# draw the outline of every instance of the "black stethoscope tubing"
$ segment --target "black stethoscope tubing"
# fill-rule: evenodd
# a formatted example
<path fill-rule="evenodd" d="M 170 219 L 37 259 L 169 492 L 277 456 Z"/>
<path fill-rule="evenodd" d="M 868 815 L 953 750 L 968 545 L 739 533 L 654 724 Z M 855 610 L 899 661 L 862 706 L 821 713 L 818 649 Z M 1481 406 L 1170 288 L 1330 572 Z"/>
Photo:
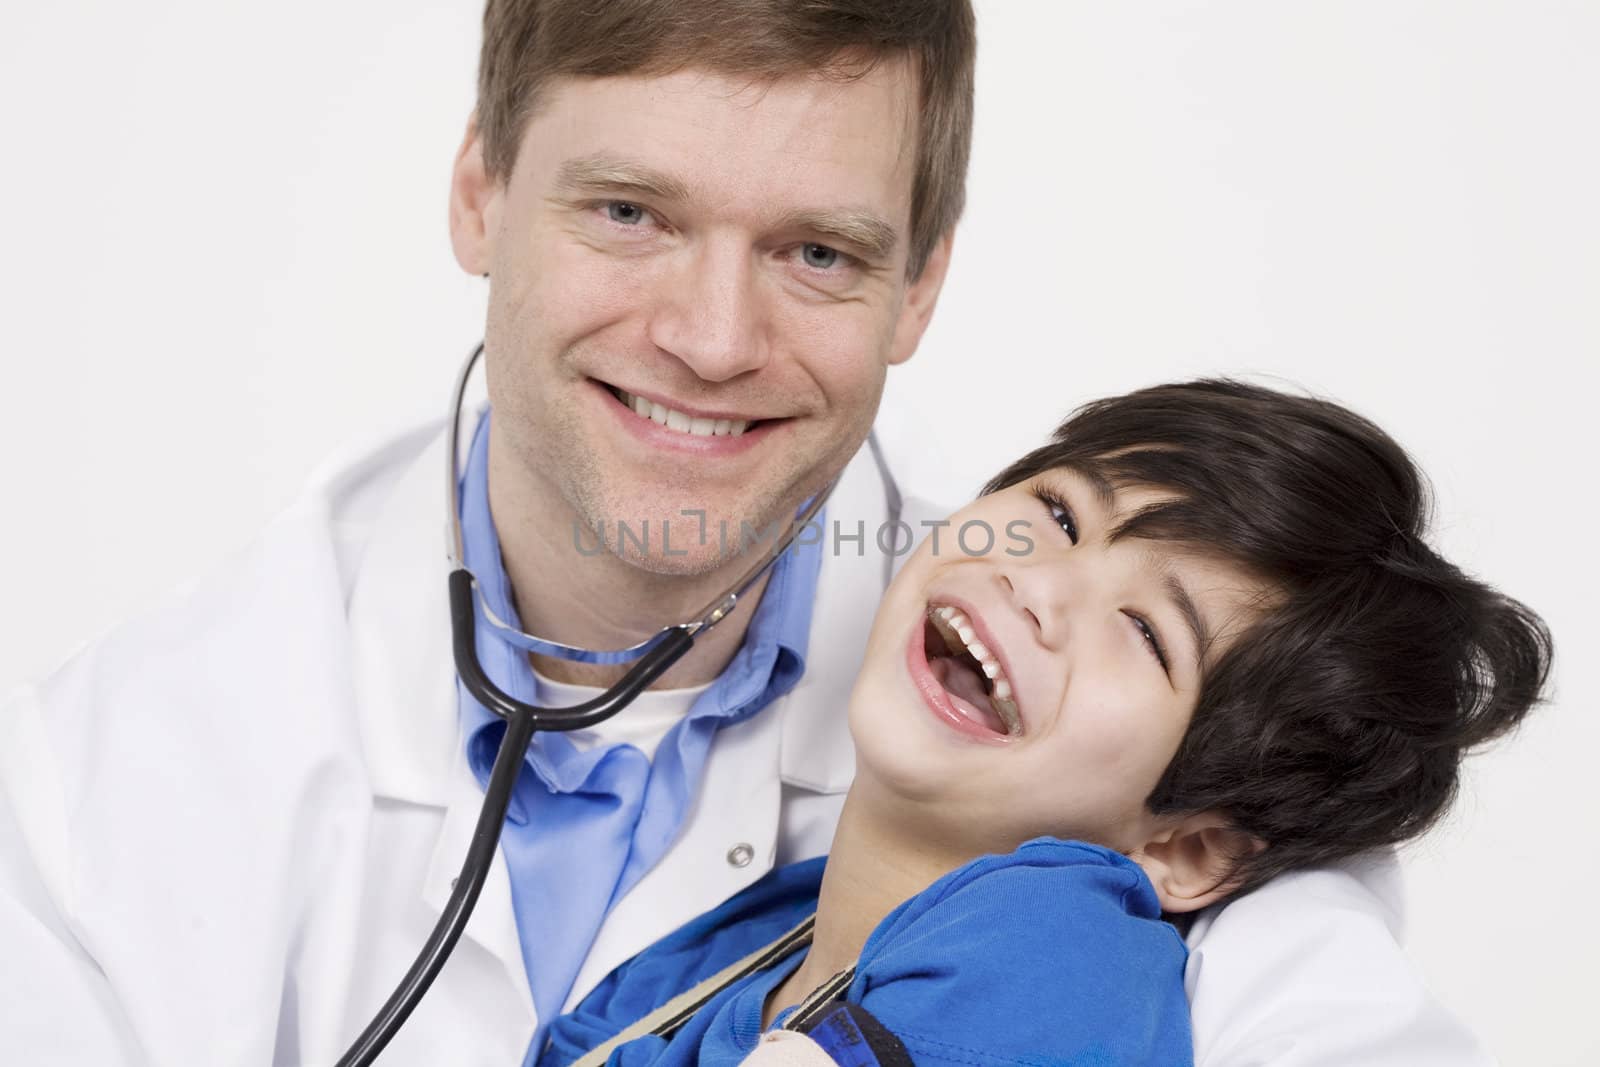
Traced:
<path fill-rule="evenodd" d="M 571 731 L 600 723 L 625 708 L 691 648 L 695 637 L 708 631 L 736 607 L 739 599 L 788 548 L 803 525 L 811 521 L 831 494 L 837 479 L 811 501 L 787 535 L 780 539 L 762 562 L 746 570 L 735 585 L 706 607 L 697 619 L 662 630 L 624 655 L 644 650 L 624 676 L 602 694 L 586 702 L 562 708 L 544 708 L 518 701 L 494 685 L 477 659 L 475 578 L 464 566 L 455 470 L 461 411 L 468 376 L 484 349 L 480 342 L 466 360 L 452 398 L 449 501 L 451 522 L 450 557 L 454 565 L 448 579 L 454 665 L 462 683 L 485 707 L 507 721 L 466 857 L 440 916 L 417 958 L 380 1010 L 338 1062 L 336 1067 L 368 1067 L 403 1025 L 439 973 L 464 930 L 490 870 L 525 753 L 536 731 Z"/>
<path fill-rule="evenodd" d="M 489 709 L 507 719 L 508 725 L 499 747 L 469 848 L 448 900 L 430 936 L 404 978 L 353 1045 L 338 1062 L 338 1067 L 365 1067 L 375 1059 L 401 1027 L 434 980 L 462 934 L 490 870 L 514 788 L 533 734 L 538 730 L 564 731 L 583 728 L 605 720 L 628 705 L 692 646 L 693 637 L 685 626 L 673 627 L 618 683 L 593 700 L 566 708 L 544 709 L 515 700 L 496 686 L 481 668 L 475 649 L 475 615 L 471 573 L 461 568 L 449 575 L 453 654 L 458 674 L 470 692 Z"/>

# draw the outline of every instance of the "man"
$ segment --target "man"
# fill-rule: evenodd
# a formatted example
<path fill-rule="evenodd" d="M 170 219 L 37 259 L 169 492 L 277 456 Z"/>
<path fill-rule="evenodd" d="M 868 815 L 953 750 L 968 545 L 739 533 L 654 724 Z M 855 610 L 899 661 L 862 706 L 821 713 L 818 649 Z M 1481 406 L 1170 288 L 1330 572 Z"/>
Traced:
<path fill-rule="evenodd" d="M 910 357 L 933 311 L 949 258 L 970 140 L 973 28 L 965 0 L 706 0 L 493 0 L 487 10 L 478 104 L 453 172 L 450 223 L 456 258 L 491 286 L 485 337 L 490 415 L 472 427 L 461 514 L 466 557 L 494 614 L 537 636 L 590 650 L 626 647 L 703 606 L 749 564 L 742 533 L 780 525 L 842 469 L 818 542 L 796 548 L 635 706 L 582 736 L 540 735 L 526 757 L 494 868 L 461 944 L 381 1060 L 387 1064 L 518 1062 L 536 1049 L 551 1017 L 650 941 L 784 862 L 824 851 L 853 765 L 842 715 L 871 612 L 895 553 L 881 529 L 926 518 L 883 478 L 865 439 L 890 365 Z M 503 725 L 455 685 L 439 551 L 438 477 L 446 444 L 434 425 L 326 473 L 244 558 L 13 699 L 0 716 L 0 928 L 13 985 L 0 1000 L 0 1040 L 19 1063 L 333 1063 L 385 999 L 434 925 L 464 856 Z M 1331 871 L 1269 888 L 1196 924 L 1190 979 L 1199 1063 L 1459 1062 L 1469 1044 L 1416 986 L 1386 927 L 1387 857 L 1371 871 Z M 623 669 L 535 654 L 482 625 L 477 648 L 492 679 L 515 695 L 558 705 L 580 701 Z"/>

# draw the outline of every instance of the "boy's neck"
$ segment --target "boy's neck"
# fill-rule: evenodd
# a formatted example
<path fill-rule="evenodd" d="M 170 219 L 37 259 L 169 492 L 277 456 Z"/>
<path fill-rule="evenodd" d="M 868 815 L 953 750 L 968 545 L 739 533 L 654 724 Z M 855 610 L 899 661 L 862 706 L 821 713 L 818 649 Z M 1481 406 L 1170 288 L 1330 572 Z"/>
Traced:
<path fill-rule="evenodd" d="M 872 932 L 896 907 L 972 857 L 961 857 L 908 842 L 906 835 L 869 817 L 860 796 L 861 782 L 859 778 L 846 798 L 821 883 L 811 946 L 799 968 L 768 996 L 763 1012 L 763 1027 L 768 1026 L 781 1010 L 798 1003 L 825 981 L 855 963 Z"/>

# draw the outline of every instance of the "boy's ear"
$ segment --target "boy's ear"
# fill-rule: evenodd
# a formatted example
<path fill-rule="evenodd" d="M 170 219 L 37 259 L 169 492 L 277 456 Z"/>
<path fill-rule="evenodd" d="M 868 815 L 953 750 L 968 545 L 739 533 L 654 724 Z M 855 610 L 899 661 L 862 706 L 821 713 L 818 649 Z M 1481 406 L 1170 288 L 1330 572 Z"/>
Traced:
<path fill-rule="evenodd" d="M 1239 885 L 1232 876 L 1237 860 L 1259 852 L 1267 847 L 1266 842 L 1233 826 L 1227 816 L 1214 812 L 1206 812 L 1185 817 L 1157 832 L 1143 845 L 1128 853 L 1128 857 L 1139 863 L 1154 886 L 1164 912 L 1179 913 L 1196 911 L 1227 896 Z"/>

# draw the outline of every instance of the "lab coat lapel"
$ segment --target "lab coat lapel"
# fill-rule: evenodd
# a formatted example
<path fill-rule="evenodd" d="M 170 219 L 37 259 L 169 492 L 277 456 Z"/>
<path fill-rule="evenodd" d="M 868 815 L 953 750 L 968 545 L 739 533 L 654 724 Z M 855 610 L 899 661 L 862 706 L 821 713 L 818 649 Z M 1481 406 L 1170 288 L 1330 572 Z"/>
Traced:
<path fill-rule="evenodd" d="M 881 547 L 889 542 L 889 533 L 879 536 L 891 519 L 883 481 L 868 448 L 864 445 L 852 460 L 828 504 L 822 564 L 812 618 L 805 675 L 775 709 L 782 724 L 780 773 L 785 783 L 820 793 L 835 794 L 847 791 L 854 772 L 854 751 L 847 724 L 848 699 L 861 665 L 870 628 L 885 587 L 885 554 Z"/>
<path fill-rule="evenodd" d="M 781 797 L 778 764 L 780 724 L 765 711 L 719 731 L 678 837 L 657 863 L 609 912 L 575 981 L 564 1010 L 569 1010 L 614 968 L 683 923 L 751 884 L 770 868 L 775 848 Z M 740 845 L 749 850 L 747 860 L 738 861 Z"/>
<path fill-rule="evenodd" d="M 369 773 L 375 794 L 406 802 L 444 809 L 443 823 L 436 839 L 420 896 L 435 915 L 442 913 L 469 846 L 484 796 L 465 758 L 450 643 L 444 496 L 439 480 L 446 463 L 446 435 L 442 430 L 429 442 L 399 480 L 375 522 L 372 537 L 359 563 L 350 596 L 349 615 L 354 647 L 356 697 Z M 504 859 L 498 851 L 464 934 L 498 958 L 531 1014 L 532 999 L 523 962 Z"/>
<path fill-rule="evenodd" d="M 829 505 L 829 528 L 813 617 L 805 676 L 778 708 L 783 725 L 781 775 L 786 784 L 824 794 L 846 793 L 854 774 L 854 749 L 848 726 L 848 701 L 860 669 L 877 608 L 890 580 L 926 535 L 935 520 L 942 520 L 952 511 L 912 496 L 901 498 L 892 485 L 888 492 L 866 445 L 852 463 Z M 855 553 L 853 542 L 842 542 L 836 552 L 832 539 L 834 529 L 853 537 L 859 522 L 865 530 L 865 553 Z M 895 525 L 894 540 L 886 532 L 881 542 L 876 531 Z M 891 508 L 890 492 L 900 506 Z"/>

